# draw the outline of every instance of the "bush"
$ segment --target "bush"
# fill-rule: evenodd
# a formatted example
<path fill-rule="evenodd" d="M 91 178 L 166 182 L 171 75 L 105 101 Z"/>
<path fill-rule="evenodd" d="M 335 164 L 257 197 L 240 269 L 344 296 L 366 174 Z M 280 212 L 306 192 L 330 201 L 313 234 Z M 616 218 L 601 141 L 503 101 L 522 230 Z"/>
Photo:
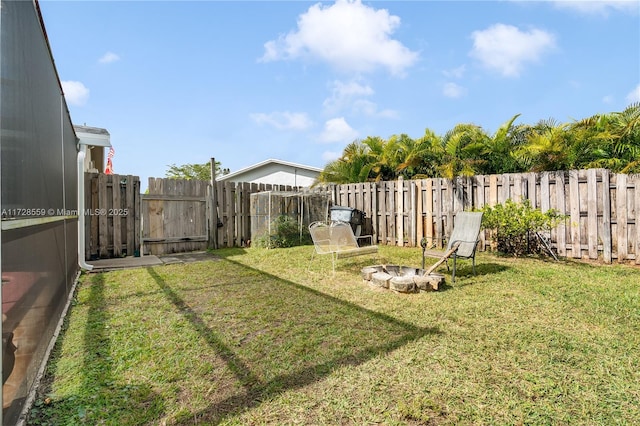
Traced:
<path fill-rule="evenodd" d="M 286 215 L 279 215 L 272 223 L 271 230 L 271 234 L 258 238 L 255 244 L 257 247 L 270 248 L 282 248 L 291 247 L 299 245 L 310 244 L 311 240 L 309 232 L 307 229 L 303 229 L 302 235 L 301 235 L 298 222 L 294 219 Z"/>
<path fill-rule="evenodd" d="M 503 253 L 517 256 L 527 253 L 548 254 L 542 242 L 536 233 L 547 231 L 556 226 L 568 216 L 560 214 L 557 210 L 551 209 L 543 213 L 541 210 L 532 208 L 529 199 L 518 204 L 510 199 L 503 204 L 492 207 L 486 205 L 483 209 L 483 228 L 489 231 L 490 238 L 497 243 L 497 250 Z"/>

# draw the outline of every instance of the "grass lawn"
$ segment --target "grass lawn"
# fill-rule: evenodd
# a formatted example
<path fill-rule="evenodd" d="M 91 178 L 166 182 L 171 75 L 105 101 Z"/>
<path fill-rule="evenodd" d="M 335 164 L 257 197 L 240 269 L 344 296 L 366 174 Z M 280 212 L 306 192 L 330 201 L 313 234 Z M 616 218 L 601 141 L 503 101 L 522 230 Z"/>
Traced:
<path fill-rule="evenodd" d="M 370 289 L 359 277 L 360 268 L 377 262 L 421 266 L 420 248 L 381 247 L 380 258 L 368 256 L 340 260 L 334 277 L 329 257 L 318 257 L 307 272 L 312 246 L 283 249 L 228 249 L 216 251 L 221 260 L 84 275 L 29 419 L 29 424 L 187 425 L 196 424 L 311 424 L 315 425 L 364 424 L 414 425 L 467 424 L 640 424 L 640 268 L 621 265 L 612 266 L 499 257 L 481 252 L 478 257 L 478 276 L 472 276 L 470 261 L 460 261 L 458 281 L 438 292 L 405 295 Z"/>

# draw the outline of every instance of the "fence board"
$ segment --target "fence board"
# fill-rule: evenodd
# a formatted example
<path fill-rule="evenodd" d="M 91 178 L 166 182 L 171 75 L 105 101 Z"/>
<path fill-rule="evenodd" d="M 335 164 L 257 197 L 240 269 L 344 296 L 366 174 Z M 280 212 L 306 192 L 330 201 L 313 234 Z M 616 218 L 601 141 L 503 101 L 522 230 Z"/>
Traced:
<path fill-rule="evenodd" d="M 490 175 L 489 178 L 489 206 L 493 207 L 494 206 L 499 203 L 498 202 L 498 175 Z"/>
<path fill-rule="evenodd" d="M 130 206 L 133 206 L 135 201 L 135 195 L 138 190 L 134 182 L 134 179 L 132 175 L 127 175 L 126 179 L 125 194 L 126 200 L 125 204 L 127 209 L 125 216 L 126 225 L 125 223 L 126 235 L 126 246 L 127 256 L 131 256 L 139 253 L 139 246 L 135 246 L 135 211 L 130 210 Z"/>
<path fill-rule="evenodd" d="M 427 243 L 429 247 L 432 247 L 434 243 L 434 218 L 433 207 L 434 203 L 433 192 L 433 180 L 428 178 L 425 182 L 425 188 L 424 192 L 425 196 L 425 205 L 426 215 L 425 219 L 426 225 L 426 231 Z"/>
<path fill-rule="evenodd" d="M 536 192 L 537 184 L 536 173 L 529 173 L 526 175 L 527 183 L 527 198 L 530 202 L 533 208 L 537 208 L 539 205 L 537 198 L 537 190 Z"/>
<path fill-rule="evenodd" d="M 113 257 L 122 257 L 122 218 L 118 210 L 115 206 L 121 206 L 121 198 L 120 181 L 118 176 L 111 175 L 112 185 L 112 208 L 107 213 L 107 219 L 110 219 L 113 225 Z"/>
<path fill-rule="evenodd" d="M 603 258 L 606 263 L 612 263 L 612 250 L 613 246 L 612 242 L 611 203 L 611 198 L 610 175 L 608 170 L 602 170 L 602 184 L 603 206 L 603 231 L 602 235 L 603 247 Z"/>
<path fill-rule="evenodd" d="M 619 262 L 627 259 L 628 250 L 627 249 L 627 175 L 616 175 L 616 219 L 617 241 L 617 258 Z"/>
<path fill-rule="evenodd" d="M 555 187 L 557 210 L 564 215 L 569 214 L 566 207 L 565 188 L 565 171 L 559 171 L 555 173 L 554 189 Z M 566 221 L 558 225 L 557 238 L 557 244 L 558 254 L 563 257 L 567 255 L 567 251 L 566 236 L 567 232 L 566 227 Z"/>
<path fill-rule="evenodd" d="M 110 175 L 95 173 L 85 173 L 85 211 L 77 214 L 84 214 L 86 219 L 85 230 L 85 258 L 90 259 L 131 256 L 139 252 L 139 240 L 136 240 L 136 230 L 140 230 L 139 213 L 140 206 L 136 201 L 136 196 L 139 191 L 139 177 L 130 175 Z"/>
<path fill-rule="evenodd" d="M 634 187 L 634 207 L 633 211 L 634 213 L 635 235 L 634 254 L 635 252 L 635 263 L 640 265 L 640 175 L 636 175 L 633 179 Z"/>
<path fill-rule="evenodd" d="M 587 170 L 587 209 L 588 249 L 589 259 L 598 259 L 598 207 L 597 203 L 598 199 L 597 194 L 597 178 L 595 169 Z"/>
<path fill-rule="evenodd" d="M 415 215 L 416 219 L 415 238 L 414 240 L 418 246 L 424 236 L 424 220 L 423 213 L 422 190 L 422 180 L 416 180 L 415 183 L 415 194 L 414 203 L 416 210 Z"/>
<path fill-rule="evenodd" d="M 473 178 L 476 189 L 476 195 L 474 200 L 475 204 L 472 203 L 471 207 L 475 207 L 481 209 L 485 206 L 486 202 L 485 197 L 485 175 L 480 175 Z M 480 242 L 480 249 L 483 250 L 486 248 L 486 238 L 484 230 L 481 231 L 479 236 Z"/>
<path fill-rule="evenodd" d="M 378 231 L 379 227 L 378 205 L 378 185 L 375 181 L 370 184 L 371 196 L 371 207 L 372 209 L 370 215 L 372 219 L 372 229 L 370 230 L 374 241 L 378 241 L 379 236 Z"/>
<path fill-rule="evenodd" d="M 568 197 L 569 195 L 570 225 L 569 232 L 572 251 L 572 256 L 575 258 L 581 258 L 580 229 L 580 197 L 577 171 L 571 170 L 569 173 L 569 190 Z"/>

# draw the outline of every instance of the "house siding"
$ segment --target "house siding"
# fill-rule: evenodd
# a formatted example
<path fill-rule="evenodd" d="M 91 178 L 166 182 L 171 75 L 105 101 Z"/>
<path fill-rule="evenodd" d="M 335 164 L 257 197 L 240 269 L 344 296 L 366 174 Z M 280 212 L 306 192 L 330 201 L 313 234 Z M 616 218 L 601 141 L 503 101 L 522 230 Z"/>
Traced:
<path fill-rule="evenodd" d="M 300 187 L 308 187 L 312 185 L 320 173 L 312 170 L 311 170 L 284 165 L 276 163 L 271 163 L 255 169 L 249 170 L 225 180 L 232 182 L 240 182 L 259 183 L 283 185 L 288 185 Z"/>

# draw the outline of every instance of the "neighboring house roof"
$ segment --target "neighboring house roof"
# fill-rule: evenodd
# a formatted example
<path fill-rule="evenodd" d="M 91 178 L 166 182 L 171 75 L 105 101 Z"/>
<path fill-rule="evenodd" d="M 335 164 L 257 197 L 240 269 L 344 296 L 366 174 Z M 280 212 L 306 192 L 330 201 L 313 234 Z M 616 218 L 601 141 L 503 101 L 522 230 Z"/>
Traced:
<path fill-rule="evenodd" d="M 281 183 L 285 183 L 281 181 L 283 173 L 288 173 L 292 176 L 300 176 L 301 182 L 286 182 L 286 184 L 297 186 L 305 186 L 319 175 L 322 169 L 314 167 L 271 158 L 261 162 L 234 172 L 216 178 L 217 181 L 244 182 Z M 276 179 L 271 182 L 270 179 Z"/>

